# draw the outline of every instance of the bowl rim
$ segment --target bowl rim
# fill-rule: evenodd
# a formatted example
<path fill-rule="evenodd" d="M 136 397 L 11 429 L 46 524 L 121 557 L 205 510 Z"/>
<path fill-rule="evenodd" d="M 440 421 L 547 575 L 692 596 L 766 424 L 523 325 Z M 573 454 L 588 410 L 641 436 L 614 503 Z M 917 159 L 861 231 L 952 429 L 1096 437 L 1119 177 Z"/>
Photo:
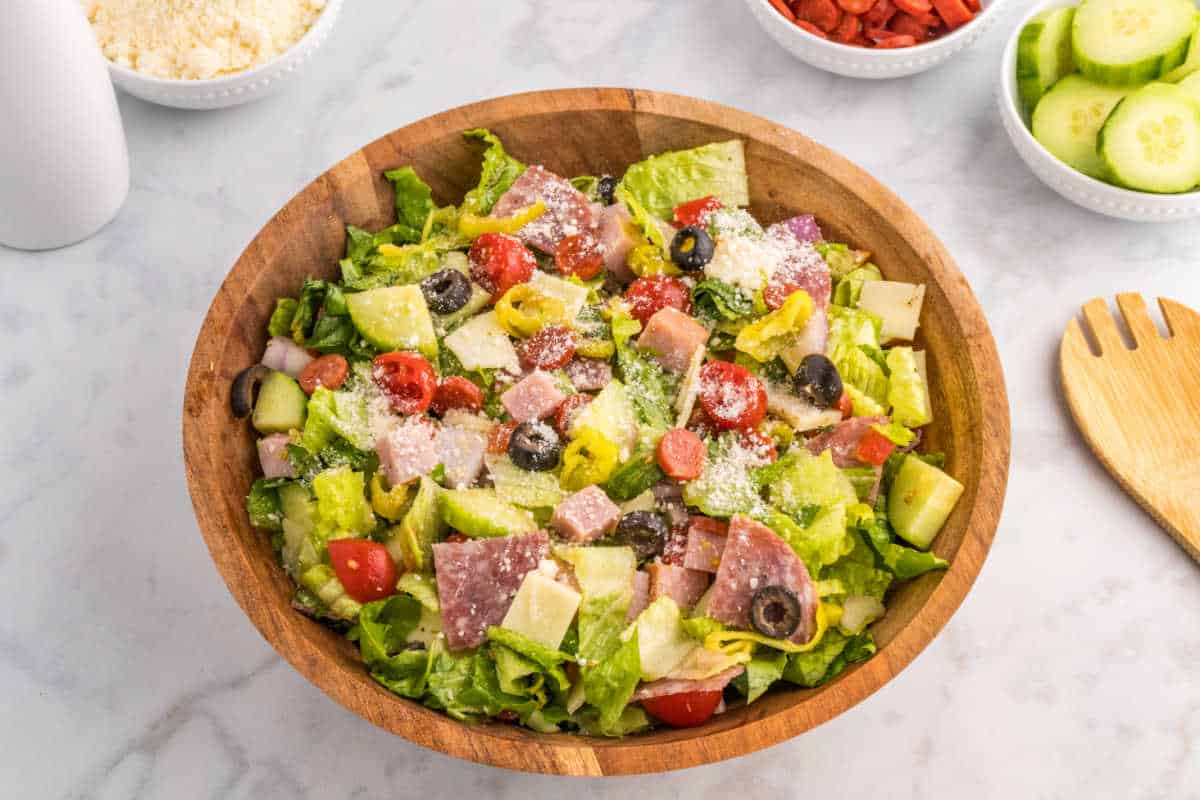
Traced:
<path fill-rule="evenodd" d="M 876 656 L 845 671 L 838 679 L 817 690 L 797 690 L 797 701 L 770 713 L 745 716 L 743 723 L 688 736 L 682 732 L 650 741 L 636 736 L 616 741 L 568 734 L 543 735 L 497 725 L 468 726 L 370 684 L 366 689 L 335 678 L 325 655 L 306 637 L 287 648 L 282 640 L 295 638 L 283 629 L 296 612 L 264 602 L 258 585 L 242 581 L 249 555 L 241 548 L 226 548 L 227 531 L 246 524 L 241 506 L 217 502 L 223 482 L 220 454 L 207 444 L 204 428 L 218 378 L 216 367 L 235 323 L 228 311 L 243 294 L 243 282 L 257 274 L 258 237 L 274 223 L 287 220 L 313 201 L 328 198 L 338 181 L 367 167 L 363 150 L 356 151 L 311 182 L 278 211 L 249 244 L 219 288 L 198 332 L 185 386 L 182 421 L 185 472 L 196 517 L 214 563 L 232 595 L 261 634 L 280 655 L 326 695 L 371 722 L 416 743 L 456 757 L 507 768 L 550 774 L 593 776 L 661 772 L 732 758 L 781 742 L 839 715 L 889 682 L 930 643 L 960 605 L 981 570 L 999 523 L 1007 481 L 1011 443 L 1007 395 L 997 349 L 979 303 L 942 244 L 908 206 L 859 167 L 801 134 L 747 112 L 703 100 L 636 89 L 592 88 L 552 90 L 505 96 L 466 105 L 418 120 L 376 140 L 375 145 L 398 153 L 442 138 L 446 129 L 565 111 L 617 112 L 686 120 L 764 143 L 783 152 L 816 155 L 835 181 L 878 194 L 897 233 L 919 251 L 962 333 L 961 341 L 984 427 L 977 491 L 965 521 L 963 538 L 949 569 L 940 574 L 926 601 Z M 386 711 L 380 708 L 380 693 L 392 700 Z"/>
<path fill-rule="evenodd" d="M 1011 136 L 1016 135 L 1026 150 L 1036 152 L 1043 162 L 1066 180 L 1070 180 L 1081 188 L 1108 195 L 1111 200 L 1120 202 L 1151 203 L 1158 207 L 1168 207 L 1191 201 L 1200 201 L 1200 187 L 1181 193 L 1156 193 L 1127 188 L 1092 177 L 1071 167 L 1055 156 L 1033 136 L 1027 116 L 1022 106 L 1016 84 L 1016 53 L 1021 32 L 1034 16 L 1050 9 L 1079 6 L 1078 0 L 1039 0 L 1030 6 L 1015 25 L 1006 42 L 1000 61 L 999 100 L 1002 111 L 1012 124 L 1005 126 Z"/>
<path fill-rule="evenodd" d="M 344 0 L 328 0 L 316 19 L 299 39 L 284 51 L 263 63 L 247 69 L 207 79 L 165 78 L 146 74 L 117 63 L 102 54 L 105 63 L 111 73 L 123 80 L 140 82 L 149 87 L 177 91 L 218 89 L 254 79 L 278 67 L 281 62 L 310 45 L 315 39 L 319 40 L 337 19 Z"/>
<path fill-rule="evenodd" d="M 995 9 L 1004 4 L 1007 0 L 982 0 L 980 12 L 970 21 L 944 36 L 906 48 L 884 49 L 857 47 L 821 38 L 786 20 L 769 0 L 746 0 L 746 2 L 757 5 L 764 11 L 769 13 L 781 30 L 788 30 L 794 41 L 803 46 L 810 46 L 830 54 L 862 53 L 864 59 L 875 59 L 885 62 L 904 62 L 916 54 L 927 53 L 932 50 L 950 48 L 961 39 L 965 39 L 975 34 L 973 28 L 987 18 L 994 16 Z"/>

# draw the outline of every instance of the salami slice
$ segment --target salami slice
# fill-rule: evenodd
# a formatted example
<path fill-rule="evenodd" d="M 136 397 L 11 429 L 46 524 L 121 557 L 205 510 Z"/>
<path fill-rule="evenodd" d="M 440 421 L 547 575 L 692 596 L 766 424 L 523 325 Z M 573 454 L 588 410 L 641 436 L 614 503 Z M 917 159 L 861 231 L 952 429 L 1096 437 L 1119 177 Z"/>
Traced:
<path fill-rule="evenodd" d="M 708 616 L 732 626 L 745 629 L 751 628 L 749 615 L 752 599 L 757 591 L 768 586 L 780 586 L 792 592 L 801 603 L 802 621 L 789 639 L 799 644 L 808 641 L 816 631 L 817 596 L 814 585 L 804 564 L 787 543 L 766 526 L 745 516 L 736 515 L 731 519 L 726 543 L 709 599 Z"/>
<path fill-rule="evenodd" d="M 546 212 L 520 229 L 517 235 L 524 243 L 552 256 L 563 238 L 581 234 L 594 229 L 598 221 L 588 197 L 576 189 L 565 179 L 537 165 L 528 168 L 499 199 L 493 209 L 492 216 L 507 217 L 539 200 L 546 204 Z"/>
<path fill-rule="evenodd" d="M 889 421 L 887 416 L 877 416 L 873 417 L 855 417 L 840 422 L 831 430 L 816 436 L 806 442 L 807 449 L 814 455 L 819 455 L 827 449 L 831 451 L 833 463 L 839 468 L 858 467 L 865 465 L 855 457 L 855 452 L 862 437 L 874 424 L 886 425 Z"/>
<path fill-rule="evenodd" d="M 441 608 L 442 627 L 450 650 L 461 650 L 478 646 L 487 639 L 487 627 L 501 624 L 526 574 L 536 568 L 549 551 L 549 539 L 546 533 L 540 532 L 499 538 L 433 544 L 435 572 Z"/>
<path fill-rule="evenodd" d="M 631 702 L 639 702 L 643 700 L 687 692 L 707 692 L 723 690 L 727 685 L 741 674 L 744 670 L 744 666 L 739 665 L 729 668 L 709 678 L 700 680 L 662 679 L 641 685 L 634 693 Z"/>

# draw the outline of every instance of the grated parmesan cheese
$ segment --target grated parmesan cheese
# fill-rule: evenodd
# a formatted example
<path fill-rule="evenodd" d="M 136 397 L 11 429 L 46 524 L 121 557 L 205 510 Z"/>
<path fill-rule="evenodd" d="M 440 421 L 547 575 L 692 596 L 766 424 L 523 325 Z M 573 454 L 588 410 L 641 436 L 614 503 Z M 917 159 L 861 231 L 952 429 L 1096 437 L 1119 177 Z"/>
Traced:
<path fill-rule="evenodd" d="M 207 79 L 243 71 L 262 64 L 282 54 L 301 39 L 324 9 L 326 0 L 81 0 L 105 57 L 117 64 L 151 76 L 169 79 Z"/>

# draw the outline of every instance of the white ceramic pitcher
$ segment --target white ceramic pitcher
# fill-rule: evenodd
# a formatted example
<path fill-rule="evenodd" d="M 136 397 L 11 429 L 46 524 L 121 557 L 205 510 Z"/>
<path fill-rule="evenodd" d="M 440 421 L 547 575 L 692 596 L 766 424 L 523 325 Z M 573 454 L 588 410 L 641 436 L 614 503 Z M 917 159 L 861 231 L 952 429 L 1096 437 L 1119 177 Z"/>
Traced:
<path fill-rule="evenodd" d="M 106 66 L 79 0 L 21 0 L 5 3 L 0 28 L 0 244 L 23 249 L 46 249 L 64 246 L 91 236 L 115 216 L 127 196 L 129 181 L 128 155 L 121 120 Z"/>

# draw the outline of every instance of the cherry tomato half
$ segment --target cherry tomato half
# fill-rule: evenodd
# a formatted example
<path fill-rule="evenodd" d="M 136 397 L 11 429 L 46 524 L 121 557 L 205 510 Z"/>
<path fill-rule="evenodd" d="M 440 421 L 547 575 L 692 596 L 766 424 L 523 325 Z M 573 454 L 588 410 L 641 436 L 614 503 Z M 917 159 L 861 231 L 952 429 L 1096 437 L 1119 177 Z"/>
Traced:
<path fill-rule="evenodd" d="M 679 278 L 663 275 L 656 275 L 639 278 L 632 282 L 624 294 L 624 298 L 631 307 L 631 315 L 644 325 L 654 314 L 666 307 L 672 307 L 689 314 L 691 310 L 690 293 L 687 286 Z"/>
<path fill-rule="evenodd" d="M 590 280 L 600 273 L 604 264 L 603 254 L 595 237 L 581 234 L 564 238 L 557 247 L 555 253 L 555 262 L 558 269 L 563 275 L 574 275 L 583 280 Z"/>
<path fill-rule="evenodd" d="M 462 376 L 451 376 L 441 380 L 434 393 L 429 409 L 439 416 L 451 409 L 463 409 L 476 414 L 482 409 L 484 398 L 483 391 L 468 379 Z"/>
<path fill-rule="evenodd" d="M 569 436 L 570 425 L 577 412 L 592 401 L 592 395 L 581 392 L 569 396 L 558 407 L 554 413 L 554 427 L 564 439 Z"/>
<path fill-rule="evenodd" d="M 875 466 L 881 466 L 896 448 L 896 444 L 882 434 L 870 427 L 860 439 L 854 453 L 855 457 L 861 462 Z"/>
<path fill-rule="evenodd" d="M 510 235 L 497 233 L 485 233 L 475 239 L 469 252 L 470 272 L 473 280 L 492 293 L 493 301 L 497 300 L 513 286 L 528 281 L 536 267 L 536 260 L 532 252 L 518 239 Z"/>
<path fill-rule="evenodd" d="M 325 387 L 331 389 L 337 389 L 342 385 L 348 376 L 349 366 L 347 361 L 343 356 L 335 354 L 328 354 L 315 359 L 305 366 L 298 378 L 299 385 L 306 394 L 310 395 L 314 393 L 318 387 Z"/>
<path fill-rule="evenodd" d="M 543 327 L 536 333 L 521 342 L 516 348 L 520 362 L 528 368 L 551 370 L 565 366 L 573 358 L 576 348 L 574 335 L 570 329 L 563 325 L 551 324 Z"/>
<path fill-rule="evenodd" d="M 642 700 L 642 707 L 657 720 L 673 727 L 693 727 L 702 724 L 712 717 L 722 698 L 722 691 L 706 691 L 684 692 Z"/>
<path fill-rule="evenodd" d="M 741 429 L 755 427 L 765 416 L 767 404 L 766 392 L 760 380 L 744 367 L 725 361 L 713 361 L 705 364 L 700 371 L 699 401 L 705 413 L 719 429 Z"/>
<path fill-rule="evenodd" d="M 689 201 L 674 207 L 674 222 L 680 226 L 706 226 L 710 215 L 717 210 L 723 208 L 723 203 L 715 196 L 706 196 Z"/>
<path fill-rule="evenodd" d="M 389 352 L 376 357 L 373 362 L 372 375 L 376 384 L 389 399 L 394 410 L 401 414 L 409 415 L 421 413 L 428 409 L 433 399 L 437 382 L 433 368 L 425 358 L 417 354 L 408 352 Z"/>
<path fill-rule="evenodd" d="M 328 541 L 330 561 L 337 577 L 349 595 L 360 603 L 367 603 L 393 595 L 398 577 L 395 564 L 384 545 L 368 540 L 347 538 Z"/>

